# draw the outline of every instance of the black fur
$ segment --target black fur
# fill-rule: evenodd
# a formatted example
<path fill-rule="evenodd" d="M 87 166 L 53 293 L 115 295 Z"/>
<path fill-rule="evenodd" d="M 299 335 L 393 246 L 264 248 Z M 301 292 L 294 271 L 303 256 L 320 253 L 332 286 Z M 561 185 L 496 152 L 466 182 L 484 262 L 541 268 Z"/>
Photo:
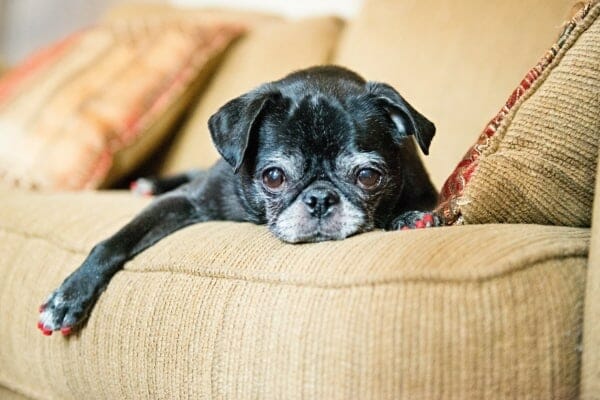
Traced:
<path fill-rule="evenodd" d="M 227 103 L 210 118 L 209 125 L 213 140 L 222 157 L 211 170 L 176 177 L 165 181 L 148 181 L 153 192 L 176 188 L 156 198 L 150 206 L 114 235 L 95 246 L 85 261 L 46 301 L 40 317 L 40 328 L 47 334 L 60 329 L 66 332 L 83 322 L 102 290 L 126 261 L 171 233 L 188 225 L 210 220 L 246 221 L 268 225 L 275 235 L 288 242 L 331 240 L 374 229 L 397 229 L 413 226 L 414 219 L 434 206 L 437 195 L 419 158 L 412 136 L 426 155 L 435 132 L 434 125 L 414 109 L 390 85 L 366 81 L 354 72 L 338 67 L 313 67 L 296 72 L 278 81 L 265 84 L 246 94 Z M 263 176 L 269 168 L 278 168 L 285 176 L 284 183 L 276 189 L 268 189 L 263 182 Z M 359 185 L 357 176 L 360 172 L 380 178 L 373 190 Z"/>

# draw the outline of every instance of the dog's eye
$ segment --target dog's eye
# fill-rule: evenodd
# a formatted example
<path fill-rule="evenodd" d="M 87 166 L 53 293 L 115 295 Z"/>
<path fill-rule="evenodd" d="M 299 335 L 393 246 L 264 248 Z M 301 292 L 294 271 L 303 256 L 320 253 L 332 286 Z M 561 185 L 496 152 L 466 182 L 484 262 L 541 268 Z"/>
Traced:
<path fill-rule="evenodd" d="M 273 167 L 274 168 L 269 168 L 264 171 L 262 176 L 263 180 L 263 183 L 269 190 L 274 191 L 280 190 L 282 188 L 285 181 L 285 175 L 283 171 L 279 168 Z"/>
<path fill-rule="evenodd" d="M 364 168 L 359 170 L 357 174 L 357 178 L 356 182 L 362 189 L 370 190 L 374 189 L 379 186 L 382 180 L 382 175 L 377 171 L 371 168 Z"/>

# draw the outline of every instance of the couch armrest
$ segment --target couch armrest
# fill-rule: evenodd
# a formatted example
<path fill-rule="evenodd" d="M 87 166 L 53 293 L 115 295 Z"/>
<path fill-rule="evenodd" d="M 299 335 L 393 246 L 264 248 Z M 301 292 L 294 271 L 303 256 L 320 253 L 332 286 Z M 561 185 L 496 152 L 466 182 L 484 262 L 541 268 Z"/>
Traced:
<path fill-rule="evenodd" d="M 592 232 L 588 265 L 584 313 L 583 353 L 582 360 L 582 372 L 581 395 L 581 399 L 598 399 L 600 396 L 600 168 L 597 166 L 594 205 L 592 221 Z M 600 166 L 600 155 L 599 157 L 599 166 Z"/>

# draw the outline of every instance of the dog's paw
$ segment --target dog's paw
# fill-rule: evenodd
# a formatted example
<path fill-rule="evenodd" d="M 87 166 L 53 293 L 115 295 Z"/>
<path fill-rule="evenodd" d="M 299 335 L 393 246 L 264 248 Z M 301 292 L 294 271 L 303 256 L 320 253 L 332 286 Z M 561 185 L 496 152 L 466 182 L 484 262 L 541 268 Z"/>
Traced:
<path fill-rule="evenodd" d="M 138 178 L 138 179 L 130 183 L 130 191 L 134 194 L 147 197 L 153 196 L 158 193 L 157 186 L 155 180 L 148 178 Z"/>
<path fill-rule="evenodd" d="M 68 336 L 75 329 L 84 322 L 97 296 L 94 290 L 90 290 L 89 285 L 77 285 L 78 281 L 67 280 L 47 298 L 46 302 L 39 307 L 40 314 L 37 326 L 42 333 L 47 336 L 51 335 L 55 331 L 60 331 L 64 336 Z"/>
<path fill-rule="evenodd" d="M 418 229 L 441 226 L 441 219 L 434 212 L 412 211 L 404 213 L 392 221 L 390 228 L 390 230 L 403 230 Z"/>

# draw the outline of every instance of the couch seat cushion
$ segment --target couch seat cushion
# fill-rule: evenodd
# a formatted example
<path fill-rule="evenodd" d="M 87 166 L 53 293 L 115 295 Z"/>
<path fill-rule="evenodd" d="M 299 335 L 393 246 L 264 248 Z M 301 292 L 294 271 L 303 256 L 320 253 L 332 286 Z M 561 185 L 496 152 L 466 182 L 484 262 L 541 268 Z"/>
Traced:
<path fill-rule="evenodd" d="M 125 193 L 40 194 L 6 191 L 0 193 L 0 342 L 0 384 L 35 398 L 87 399 L 253 398 L 487 398 L 523 397 L 542 398 L 573 398 L 578 392 L 580 359 L 579 346 L 589 229 L 532 225 L 474 225 L 401 232 L 372 232 L 336 242 L 299 245 L 284 244 L 272 236 L 265 227 L 242 223 L 214 222 L 195 225 L 175 233 L 126 264 L 103 293 L 83 330 L 72 337 L 43 337 L 36 328 L 38 304 L 83 260 L 92 245 L 118 228 L 148 202 Z"/>

